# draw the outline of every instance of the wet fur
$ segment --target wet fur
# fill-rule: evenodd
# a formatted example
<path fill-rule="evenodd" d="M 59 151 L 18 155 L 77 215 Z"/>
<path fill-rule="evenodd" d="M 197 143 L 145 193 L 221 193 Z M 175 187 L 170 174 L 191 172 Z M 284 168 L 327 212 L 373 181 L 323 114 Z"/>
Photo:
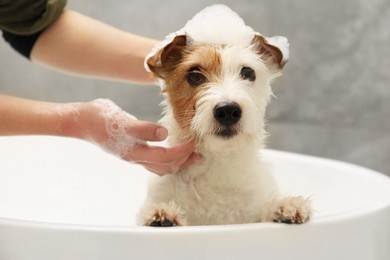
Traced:
<path fill-rule="evenodd" d="M 268 168 L 259 155 L 259 151 L 263 146 L 266 135 L 264 130 L 265 118 L 265 110 L 272 93 L 270 84 L 273 79 L 280 76 L 283 65 L 280 49 L 268 44 L 264 37 L 256 35 L 249 46 L 225 45 L 189 44 L 185 35 L 178 35 L 169 44 L 147 60 L 148 67 L 162 82 L 162 89 L 166 98 L 164 110 L 165 114 L 161 122 L 170 132 L 168 143 L 175 144 L 191 141 L 197 142 L 197 150 L 202 156 L 201 160 L 178 172 L 162 177 L 155 177 L 151 180 L 147 199 L 138 216 L 139 225 L 158 226 L 231 224 L 262 222 L 267 221 L 291 223 L 303 223 L 310 218 L 310 205 L 308 200 L 300 197 L 283 198 Z M 235 102 L 240 106 L 242 113 L 240 120 L 228 129 L 236 134 L 226 137 L 218 135 L 226 126 L 220 124 L 214 117 L 213 110 L 220 102 Z M 189 69 L 197 67 L 207 80 L 199 86 L 191 86 L 187 79 Z M 256 79 L 252 81 L 243 78 L 239 71 L 245 66 L 255 70 Z"/>

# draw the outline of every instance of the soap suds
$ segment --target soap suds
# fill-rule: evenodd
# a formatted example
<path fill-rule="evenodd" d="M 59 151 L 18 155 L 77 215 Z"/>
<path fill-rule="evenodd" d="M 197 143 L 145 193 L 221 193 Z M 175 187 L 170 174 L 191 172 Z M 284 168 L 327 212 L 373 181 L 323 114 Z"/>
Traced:
<path fill-rule="evenodd" d="M 259 33 L 254 31 L 251 27 L 247 26 L 242 18 L 228 7 L 221 4 L 217 4 L 205 8 L 195 15 L 192 19 L 188 21 L 182 29 L 168 35 L 165 40 L 155 46 L 145 59 L 145 68 L 149 71 L 146 61 L 160 50 L 169 44 L 176 36 L 183 35 L 187 35 L 187 45 L 198 43 L 202 44 L 223 45 L 231 44 L 238 45 L 249 46 L 251 43 L 255 35 L 262 35 Z M 287 62 L 289 55 L 289 48 L 287 38 L 281 36 L 269 37 L 262 36 L 271 44 L 280 49 L 283 55 L 283 62 Z"/>
<path fill-rule="evenodd" d="M 127 113 L 110 100 L 106 99 L 98 99 L 91 102 L 102 108 L 100 115 L 104 120 L 105 128 L 107 135 L 107 140 L 100 144 L 103 148 L 112 153 L 121 157 L 124 157 L 136 144 L 145 143 L 145 141 L 136 138 L 130 135 L 127 130 L 129 126 L 129 120 L 137 120 L 135 117 Z"/>
<path fill-rule="evenodd" d="M 127 113 L 110 100 L 106 99 L 97 99 L 87 103 L 76 102 L 63 104 L 57 104 L 49 106 L 45 105 L 41 108 L 40 112 L 43 115 L 55 115 L 60 118 L 64 118 L 68 117 L 73 119 L 71 121 L 75 124 L 74 128 L 78 128 L 76 135 L 90 142 L 94 143 L 102 148 L 106 151 L 122 158 L 128 155 L 129 151 L 133 149 L 136 144 L 144 144 L 147 142 L 133 136 L 128 132 L 131 130 L 132 124 L 137 118 Z M 58 131 L 62 131 L 60 122 L 58 125 L 54 125 L 53 128 L 58 128 Z M 94 108 L 92 110 L 90 105 Z"/>

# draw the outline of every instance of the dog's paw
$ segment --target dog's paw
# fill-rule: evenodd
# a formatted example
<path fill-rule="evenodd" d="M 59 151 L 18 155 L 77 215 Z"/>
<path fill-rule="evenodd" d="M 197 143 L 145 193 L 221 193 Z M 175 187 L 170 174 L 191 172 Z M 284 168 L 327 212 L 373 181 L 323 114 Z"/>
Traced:
<path fill-rule="evenodd" d="M 292 224 L 301 224 L 307 222 L 310 218 L 312 210 L 311 211 L 310 200 L 302 197 L 285 197 L 287 198 L 273 200 L 269 205 L 268 211 L 268 215 L 265 219 L 272 222 Z"/>
<path fill-rule="evenodd" d="M 145 226 L 158 227 L 164 227 L 183 226 L 188 225 L 184 214 L 176 204 L 173 201 L 167 204 L 163 203 L 153 208 L 148 215 L 144 223 Z"/>

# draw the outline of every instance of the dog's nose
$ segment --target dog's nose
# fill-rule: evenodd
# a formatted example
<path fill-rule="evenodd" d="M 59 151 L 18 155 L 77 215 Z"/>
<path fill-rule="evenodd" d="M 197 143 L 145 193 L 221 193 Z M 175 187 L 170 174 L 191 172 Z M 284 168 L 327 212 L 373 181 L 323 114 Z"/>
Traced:
<path fill-rule="evenodd" d="M 225 126 L 229 126 L 234 124 L 238 122 L 240 120 L 242 111 L 240 107 L 237 103 L 233 102 L 221 102 L 216 105 L 214 109 L 214 118 L 221 124 Z"/>

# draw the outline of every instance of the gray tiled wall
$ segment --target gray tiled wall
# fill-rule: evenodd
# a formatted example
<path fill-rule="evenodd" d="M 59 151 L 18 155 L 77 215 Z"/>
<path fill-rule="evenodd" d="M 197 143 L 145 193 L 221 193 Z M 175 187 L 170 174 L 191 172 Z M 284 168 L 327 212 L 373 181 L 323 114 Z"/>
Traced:
<path fill-rule="evenodd" d="M 269 108 L 268 117 L 270 136 L 267 147 L 342 160 L 369 167 L 390 175 L 390 1 L 386 0 L 325 1 L 317 0 L 272 0 L 211 1 L 145 0 L 129 1 L 85 0 L 83 1 L 69 1 L 68 7 L 79 11 L 122 29 L 154 38 L 161 39 L 167 34 L 178 29 L 199 10 L 208 5 L 218 2 L 227 4 L 244 18 L 247 24 L 262 33 L 269 36 L 279 34 L 290 38 L 291 56 L 283 77 L 277 80 L 274 85 L 274 92 L 277 98 L 273 100 Z M 158 104 L 161 100 L 158 87 L 132 85 L 121 83 L 79 78 L 63 74 L 32 64 L 12 51 L 5 42 L 0 41 L 0 92 L 31 98 L 63 102 L 89 100 L 100 97 L 110 98 L 126 110 L 143 119 L 156 121 L 159 117 L 160 109 Z"/>

